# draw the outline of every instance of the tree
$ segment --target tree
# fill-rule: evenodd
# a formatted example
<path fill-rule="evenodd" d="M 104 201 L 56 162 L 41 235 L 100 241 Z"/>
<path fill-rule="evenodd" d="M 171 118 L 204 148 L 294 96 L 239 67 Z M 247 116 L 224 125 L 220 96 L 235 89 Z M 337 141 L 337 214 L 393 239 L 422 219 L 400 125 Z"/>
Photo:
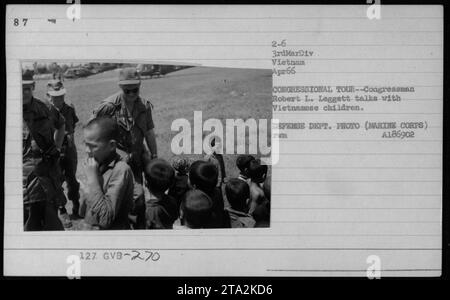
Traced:
<path fill-rule="evenodd" d="M 61 71 L 62 73 L 66 72 L 69 67 L 67 64 L 63 64 L 61 67 Z"/>

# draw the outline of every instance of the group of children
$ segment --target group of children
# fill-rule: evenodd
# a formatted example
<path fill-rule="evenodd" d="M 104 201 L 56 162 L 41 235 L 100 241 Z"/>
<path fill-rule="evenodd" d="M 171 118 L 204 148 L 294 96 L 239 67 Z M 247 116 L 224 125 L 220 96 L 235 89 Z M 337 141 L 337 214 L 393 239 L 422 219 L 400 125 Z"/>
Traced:
<path fill-rule="evenodd" d="M 236 165 L 240 172 L 238 178 L 222 178 L 225 173 L 224 164 L 215 164 L 207 159 L 193 161 L 183 156 L 175 156 L 169 162 L 158 157 L 147 162 L 144 168 L 145 184 L 150 193 L 145 204 L 145 213 L 146 229 L 179 229 L 268 227 L 270 222 L 270 180 L 266 180 L 268 167 L 251 155 L 239 155 L 236 160 Z M 119 133 L 116 122 L 107 117 L 93 118 L 84 128 L 84 137 L 89 157 L 85 163 L 87 182 L 86 186 L 87 190 L 80 209 L 80 214 L 83 218 L 83 229 L 132 229 L 129 212 L 133 209 L 133 175 L 128 165 L 120 160 L 116 152 L 116 139 Z"/>

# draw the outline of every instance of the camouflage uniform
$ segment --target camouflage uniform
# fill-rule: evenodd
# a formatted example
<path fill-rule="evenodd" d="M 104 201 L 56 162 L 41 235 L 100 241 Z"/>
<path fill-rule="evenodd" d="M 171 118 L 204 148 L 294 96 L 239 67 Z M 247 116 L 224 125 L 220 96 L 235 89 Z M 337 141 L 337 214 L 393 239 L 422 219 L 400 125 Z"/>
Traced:
<path fill-rule="evenodd" d="M 61 151 L 62 155 L 60 162 L 63 177 L 63 181 L 65 180 L 67 184 L 68 192 L 68 199 L 73 202 L 73 212 L 78 212 L 79 206 L 79 191 L 80 185 L 76 178 L 77 164 L 77 152 L 76 145 L 74 141 L 74 135 L 75 125 L 79 120 L 75 112 L 73 105 L 67 105 L 65 102 L 62 107 L 59 111 L 63 116 L 65 120 L 65 129 L 66 133 L 64 139 Z"/>
<path fill-rule="evenodd" d="M 65 204 L 66 200 L 61 186 L 60 177 L 61 175 L 58 163 L 59 153 L 55 145 L 54 136 L 55 129 L 59 129 L 64 123 L 64 119 L 52 105 L 36 98 L 32 98 L 29 104 L 23 106 L 23 188 L 24 210 L 24 231 L 45 230 L 63 230 L 62 224 L 59 220 L 57 212 L 57 207 Z"/>
<path fill-rule="evenodd" d="M 121 92 L 119 92 L 102 101 L 98 109 L 94 111 L 94 117 L 106 116 L 114 118 L 118 124 L 120 129 L 120 139 L 118 142 L 118 149 L 123 151 L 122 156 L 129 164 L 133 173 L 135 182 L 134 187 L 134 206 L 132 210 L 132 215 L 137 215 L 137 224 L 138 228 L 145 228 L 145 205 L 143 183 L 143 172 L 146 160 L 149 155 L 144 145 L 145 133 L 149 130 L 154 128 L 152 113 L 153 106 L 148 100 L 138 97 L 134 106 L 133 113 L 129 115 Z"/>

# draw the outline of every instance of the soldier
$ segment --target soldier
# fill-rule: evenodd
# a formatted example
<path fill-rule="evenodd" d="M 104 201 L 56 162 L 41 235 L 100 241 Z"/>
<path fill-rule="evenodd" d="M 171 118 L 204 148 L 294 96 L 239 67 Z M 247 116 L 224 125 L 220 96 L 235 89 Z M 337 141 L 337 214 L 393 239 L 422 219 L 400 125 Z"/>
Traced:
<path fill-rule="evenodd" d="M 24 210 L 24 231 L 52 230 L 65 230 L 58 217 L 58 207 L 65 204 L 65 197 L 61 187 L 59 167 L 58 162 L 64 135 L 65 125 L 64 119 L 59 113 L 51 104 L 33 97 L 34 86 L 33 73 L 29 70 L 24 73 L 22 78 L 23 100 L 23 188 Z"/>
<path fill-rule="evenodd" d="M 68 105 L 65 101 L 65 97 L 66 91 L 60 79 L 55 79 L 48 82 L 47 87 L 47 95 L 50 101 L 58 110 L 63 116 L 65 120 L 65 134 L 62 146 L 60 164 L 63 177 L 61 181 L 66 181 L 68 191 L 67 195 L 69 200 L 71 200 L 73 204 L 72 211 L 72 218 L 75 219 L 79 218 L 79 191 L 80 185 L 76 178 L 77 164 L 77 151 L 74 139 L 74 132 L 76 124 L 79 120 L 75 112 L 75 108 L 72 104 Z M 61 207 L 60 212 L 62 216 L 68 215 L 65 207 Z"/>
<path fill-rule="evenodd" d="M 121 91 L 109 97 L 101 102 L 99 106 L 94 112 L 94 117 L 107 116 L 112 117 L 118 123 L 121 133 L 117 148 L 122 151 L 121 156 L 130 166 L 133 172 L 135 182 L 134 187 L 134 204 L 131 215 L 131 220 L 135 229 L 145 229 L 145 204 L 143 184 L 143 172 L 145 163 L 152 159 L 157 158 L 157 146 L 154 131 L 154 125 L 152 117 L 152 112 L 153 106 L 148 100 L 141 98 L 139 94 L 141 81 L 136 68 L 125 68 L 120 71 L 118 83 Z M 145 139 L 146 145 L 143 144 Z"/>

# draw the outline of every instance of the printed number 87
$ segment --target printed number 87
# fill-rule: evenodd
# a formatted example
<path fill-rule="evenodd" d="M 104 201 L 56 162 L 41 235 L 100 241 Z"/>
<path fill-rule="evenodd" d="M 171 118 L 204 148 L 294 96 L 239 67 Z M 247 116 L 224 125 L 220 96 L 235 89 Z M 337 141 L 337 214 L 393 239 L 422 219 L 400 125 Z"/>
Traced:
<path fill-rule="evenodd" d="M 20 25 L 20 22 L 18 18 L 14 18 L 14 23 L 13 23 L 16 27 Z M 23 26 L 26 26 L 28 20 L 29 19 L 25 18 L 23 20 L 22 18 Z"/>

